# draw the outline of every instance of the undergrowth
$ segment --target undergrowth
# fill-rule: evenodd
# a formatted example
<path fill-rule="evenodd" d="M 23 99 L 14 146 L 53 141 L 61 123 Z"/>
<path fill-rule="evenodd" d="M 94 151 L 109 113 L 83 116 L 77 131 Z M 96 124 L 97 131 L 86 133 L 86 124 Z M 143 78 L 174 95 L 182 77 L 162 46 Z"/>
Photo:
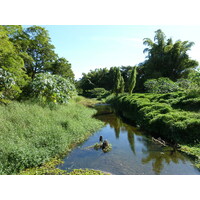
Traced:
<path fill-rule="evenodd" d="M 103 123 L 91 117 L 96 111 L 78 104 L 72 103 L 66 105 L 42 106 L 28 102 L 25 103 L 13 102 L 9 104 L 0 106 L 0 174 L 16 174 L 25 169 L 39 166 L 49 161 L 56 156 L 68 152 L 78 143 L 82 142 L 90 135 L 101 127 Z"/>

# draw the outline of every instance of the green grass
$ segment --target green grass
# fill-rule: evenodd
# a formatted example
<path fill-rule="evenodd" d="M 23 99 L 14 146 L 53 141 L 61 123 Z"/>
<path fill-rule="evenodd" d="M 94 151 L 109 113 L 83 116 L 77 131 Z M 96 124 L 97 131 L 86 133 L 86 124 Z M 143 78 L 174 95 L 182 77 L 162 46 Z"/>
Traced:
<path fill-rule="evenodd" d="M 58 155 L 66 154 L 68 152 L 77 144 L 85 140 L 90 135 L 101 127 L 103 123 L 91 117 L 97 111 L 72 102 L 67 105 L 43 106 L 43 107 L 37 104 L 29 103 L 22 103 L 14 102 L 7 105 L 1 105 L 0 108 L 0 174 L 16 174 L 25 169 L 39 166 L 49 161 L 53 158 Z"/>
<path fill-rule="evenodd" d="M 97 98 L 88 98 L 81 96 L 77 96 L 75 97 L 71 100 L 79 104 L 83 105 L 87 107 L 94 107 L 94 105 L 101 102 L 102 101 L 95 99 Z"/>

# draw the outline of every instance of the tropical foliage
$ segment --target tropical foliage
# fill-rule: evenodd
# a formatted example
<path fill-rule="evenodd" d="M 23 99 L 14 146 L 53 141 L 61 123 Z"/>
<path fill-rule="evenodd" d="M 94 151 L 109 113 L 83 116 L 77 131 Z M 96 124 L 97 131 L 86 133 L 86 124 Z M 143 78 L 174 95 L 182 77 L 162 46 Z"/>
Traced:
<path fill-rule="evenodd" d="M 161 77 L 163 78 L 153 79 L 148 79 L 144 84 L 144 86 L 147 92 L 152 93 L 164 93 L 175 92 L 179 90 L 179 88 L 178 84 L 172 81 L 168 78 Z"/>
<path fill-rule="evenodd" d="M 41 74 L 37 74 L 31 83 L 30 88 L 31 86 L 32 96 L 34 97 L 38 97 L 43 100 L 42 101 L 46 102 L 50 102 L 67 103 L 70 98 L 77 93 L 74 92 L 76 91 L 75 88 L 74 84 L 69 81 L 71 80 L 68 80 L 62 77 L 57 75 L 53 75 L 46 73 L 39 73 Z"/>
<path fill-rule="evenodd" d="M 164 33 L 160 29 L 155 32 L 155 34 L 154 41 L 148 38 L 144 38 L 144 45 L 148 46 L 148 47 L 144 49 L 144 53 L 147 53 L 147 59 L 144 63 L 144 68 L 143 68 L 146 79 L 152 78 L 167 77 L 174 81 L 175 81 L 180 78 L 185 77 L 186 77 L 191 70 L 198 66 L 198 62 L 189 58 L 188 52 L 194 44 L 193 42 L 177 40 L 174 44 L 172 38 L 166 39 L 166 37 Z"/>

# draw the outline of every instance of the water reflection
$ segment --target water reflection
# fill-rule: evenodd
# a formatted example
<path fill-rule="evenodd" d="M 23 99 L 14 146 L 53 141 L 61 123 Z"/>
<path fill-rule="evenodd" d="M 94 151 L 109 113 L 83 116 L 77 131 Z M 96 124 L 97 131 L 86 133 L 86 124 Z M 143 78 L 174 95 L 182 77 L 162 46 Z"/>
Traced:
<path fill-rule="evenodd" d="M 114 114 L 108 114 L 104 115 L 99 115 L 95 117 L 105 123 L 105 125 L 102 129 L 98 131 L 86 141 L 73 151 L 64 159 L 65 163 L 60 167 L 61 169 L 86 168 L 96 169 L 110 172 L 114 174 L 200 174 L 200 173 L 196 168 L 191 165 L 192 163 L 190 158 L 176 151 L 169 147 L 164 147 L 160 145 L 153 142 L 151 138 L 142 133 L 135 127 L 123 122 L 122 119 Z M 105 154 L 100 151 L 96 151 L 90 148 L 91 149 L 86 148 L 92 145 L 99 141 L 99 136 L 103 136 L 103 138 L 108 140 L 112 145 L 112 150 Z"/>
<path fill-rule="evenodd" d="M 167 165 L 165 164 L 170 165 L 171 162 L 175 164 L 177 164 L 181 162 L 184 164 L 187 159 L 188 161 L 188 158 L 184 156 L 184 155 L 170 147 L 164 147 L 158 144 L 155 144 L 150 138 L 142 136 L 140 132 L 134 127 L 124 123 L 120 117 L 116 117 L 116 115 L 112 114 L 108 115 L 103 115 L 97 116 L 98 119 L 104 122 L 105 122 L 106 126 L 108 123 L 112 129 L 113 128 L 115 135 L 115 136 L 118 140 L 122 132 L 126 132 L 127 133 L 127 137 L 131 151 L 133 152 L 134 156 L 136 156 L 136 151 L 135 146 L 139 143 L 143 146 L 141 150 L 143 154 L 141 159 L 141 163 L 144 165 L 148 164 L 148 163 L 152 164 L 152 170 L 153 170 L 155 174 L 161 174 L 163 168 Z M 135 141 L 135 138 L 137 138 L 137 141 Z"/>
<path fill-rule="evenodd" d="M 155 173 L 156 174 L 160 174 L 163 169 L 166 165 L 167 164 L 168 166 L 171 162 L 177 164 L 181 162 L 184 163 L 188 159 L 185 157 L 179 152 L 170 147 L 164 147 L 160 146 L 160 149 L 158 144 L 154 144 L 153 142 L 146 140 L 143 138 L 141 138 L 142 141 L 146 148 L 147 149 L 143 149 L 143 154 L 147 156 L 141 160 L 142 162 L 142 164 L 152 163 L 152 169 Z"/>

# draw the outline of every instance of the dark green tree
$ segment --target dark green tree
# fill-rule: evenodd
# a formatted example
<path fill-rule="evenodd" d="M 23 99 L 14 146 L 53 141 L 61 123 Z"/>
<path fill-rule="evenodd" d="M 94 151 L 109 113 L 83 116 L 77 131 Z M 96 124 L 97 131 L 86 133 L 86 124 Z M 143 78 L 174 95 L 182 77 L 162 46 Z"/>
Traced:
<path fill-rule="evenodd" d="M 136 82 L 137 71 L 137 67 L 133 67 L 132 72 L 131 70 L 131 74 L 129 80 L 129 85 L 128 90 L 129 94 L 132 94 L 133 89 L 135 88 Z"/>
<path fill-rule="evenodd" d="M 65 78 L 69 78 L 70 80 L 74 80 L 74 76 L 75 77 L 73 72 L 71 68 L 71 64 L 64 58 L 59 58 L 53 62 L 49 67 L 47 70 L 51 72 L 53 73 L 51 74 L 56 74 L 61 76 Z"/>
<path fill-rule="evenodd" d="M 28 55 L 32 57 L 33 61 L 34 62 L 29 62 L 25 63 L 25 66 L 27 70 L 27 74 L 32 78 L 34 78 L 35 74 L 38 73 L 45 72 L 49 69 L 51 64 L 57 59 L 57 55 L 55 54 L 54 49 L 55 48 L 51 43 L 51 42 L 48 31 L 44 28 L 39 26 L 31 26 L 25 30 L 25 32 L 27 36 L 27 50 Z"/>
<path fill-rule="evenodd" d="M 148 53 L 146 58 L 148 59 L 144 62 L 144 71 L 145 79 L 153 78 L 166 77 L 170 78 L 171 80 L 175 81 L 179 78 L 186 76 L 191 71 L 189 70 L 193 69 L 198 66 L 198 62 L 189 58 L 189 56 L 187 53 L 191 48 L 194 44 L 193 42 L 177 40 L 174 44 L 171 38 L 167 39 L 166 38 L 165 34 L 160 29 L 155 32 L 154 42 L 150 38 L 145 38 L 143 44 L 148 46 L 148 47 L 144 49 L 144 53 Z"/>
<path fill-rule="evenodd" d="M 119 68 L 116 68 L 115 82 L 114 87 L 114 92 L 117 96 L 119 93 L 123 93 L 124 91 L 124 80 L 122 76 Z"/>

